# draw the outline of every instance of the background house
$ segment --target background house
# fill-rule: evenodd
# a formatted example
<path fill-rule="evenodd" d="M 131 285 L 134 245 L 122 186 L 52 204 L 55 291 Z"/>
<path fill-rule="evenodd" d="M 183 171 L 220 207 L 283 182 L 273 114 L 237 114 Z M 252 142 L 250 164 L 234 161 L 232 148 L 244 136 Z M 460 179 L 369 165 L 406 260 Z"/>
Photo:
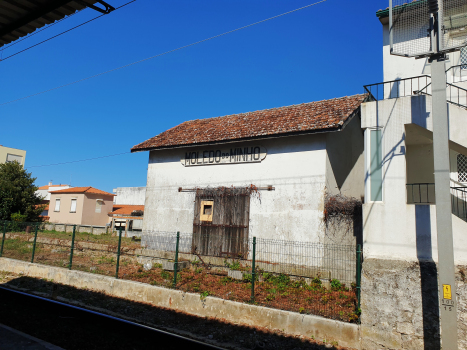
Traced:
<path fill-rule="evenodd" d="M 108 214 L 111 221 L 111 226 L 114 231 L 122 230 L 125 236 L 141 235 L 142 227 L 143 229 L 144 209 L 144 205 L 126 205 L 114 204 L 112 212 Z"/>
<path fill-rule="evenodd" d="M 363 181 L 363 134 L 360 128 L 360 106 L 368 95 L 353 96 L 216 118 L 189 121 L 181 124 L 132 148 L 132 152 L 150 150 L 143 232 L 156 231 L 210 233 L 218 237 L 235 237 L 242 238 L 255 237 L 310 242 L 326 242 L 325 227 L 323 217 L 326 194 L 343 194 L 360 199 L 364 192 Z M 351 231 L 349 239 L 355 243 L 355 238 Z M 342 242 L 340 237 L 336 243 Z"/>
<path fill-rule="evenodd" d="M 57 185 L 53 185 L 52 182 L 49 182 L 48 185 L 42 186 L 37 189 L 36 194 L 42 197 L 41 205 L 46 205 L 41 215 L 43 217 L 44 221 L 48 221 L 50 219 L 48 215 L 49 210 L 50 194 L 51 191 L 70 188 L 70 186 L 68 185 L 63 185 L 61 184 Z"/>
<path fill-rule="evenodd" d="M 109 193 L 90 187 L 75 187 L 51 192 L 49 211 L 50 222 L 55 223 L 101 226 L 106 226 L 109 220 L 108 215 L 112 210 L 114 194 Z"/>
<path fill-rule="evenodd" d="M 7 147 L 0 145 L 0 163 L 4 163 L 13 161 L 17 161 L 19 163 L 24 167 L 26 154 L 26 151 L 18 149 Z"/>

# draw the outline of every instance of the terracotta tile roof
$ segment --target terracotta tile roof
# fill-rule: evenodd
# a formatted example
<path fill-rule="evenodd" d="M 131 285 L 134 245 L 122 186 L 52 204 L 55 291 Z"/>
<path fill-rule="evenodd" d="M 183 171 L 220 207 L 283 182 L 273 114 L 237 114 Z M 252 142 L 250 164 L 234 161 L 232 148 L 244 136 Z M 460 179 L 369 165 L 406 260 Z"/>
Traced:
<path fill-rule="evenodd" d="M 112 212 L 109 213 L 109 215 L 115 215 L 113 214 L 119 215 L 123 215 L 130 216 L 133 211 L 138 210 L 144 211 L 144 205 L 122 205 L 114 204 Z"/>
<path fill-rule="evenodd" d="M 94 194 L 98 194 L 110 196 L 115 196 L 115 194 L 113 194 L 91 187 L 72 187 L 74 188 L 69 188 L 67 189 L 50 191 L 50 193 L 54 194 L 59 193 L 79 193 Z"/>
<path fill-rule="evenodd" d="M 65 187 L 70 185 L 65 185 L 59 184 L 61 185 L 55 185 L 49 186 L 47 185 L 39 187 L 38 190 L 48 190 L 50 186 L 51 187 Z"/>
<path fill-rule="evenodd" d="M 133 147 L 131 152 L 154 149 L 199 144 L 212 143 L 226 141 L 252 139 L 252 138 L 313 132 L 320 130 L 324 131 L 340 129 L 345 122 L 369 95 L 361 94 L 353 96 L 270 109 L 220 117 L 187 121 Z"/>

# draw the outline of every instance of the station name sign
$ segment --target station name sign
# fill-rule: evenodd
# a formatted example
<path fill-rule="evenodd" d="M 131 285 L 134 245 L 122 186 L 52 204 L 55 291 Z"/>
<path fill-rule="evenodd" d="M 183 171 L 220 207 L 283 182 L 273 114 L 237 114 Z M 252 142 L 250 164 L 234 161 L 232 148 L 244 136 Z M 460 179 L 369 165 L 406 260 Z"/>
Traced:
<path fill-rule="evenodd" d="M 267 152 L 265 148 L 261 146 L 251 146 L 249 147 L 238 147 L 226 149 L 217 149 L 194 151 L 185 152 L 184 157 L 180 159 L 183 166 L 200 166 L 205 165 L 228 164 L 251 163 L 258 163 L 265 159 Z"/>

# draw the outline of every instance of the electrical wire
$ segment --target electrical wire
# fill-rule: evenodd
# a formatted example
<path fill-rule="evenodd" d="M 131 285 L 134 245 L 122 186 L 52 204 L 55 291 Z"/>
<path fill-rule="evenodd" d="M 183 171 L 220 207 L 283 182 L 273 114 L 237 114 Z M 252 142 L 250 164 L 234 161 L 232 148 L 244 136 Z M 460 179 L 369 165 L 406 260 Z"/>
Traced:
<path fill-rule="evenodd" d="M 75 163 L 88 161 L 106 158 L 123 155 L 132 153 L 130 152 L 123 152 L 125 153 L 120 153 L 116 154 L 103 156 L 92 158 L 85 159 L 72 161 L 58 163 L 43 165 L 30 166 L 26 168 L 32 168 L 43 167 L 61 165 Z"/>
<path fill-rule="evenodd" d="M 328 0 L 323 0 L 280 14 L 257 22 L 234 29 L 199 41 L 189 44 L 143 59 L 112 69 L 81 79 L 62 85 L 49 89 L 33 94 L 29 95 L 6 102 L 0 104 L 2 106 L 15 102 L 36 96 L 59 89 L 72 85 L 94 78 L 113 72 L 159 57 L 208 41 L 213 39 L 218 38 L 237 31 L 248 28 L 252 26 L 266 22 L 280 17 L 289 14 L 326 2 Z"/>
<path fill-rule="evenodd" d="M 107 15 L 107 12 L 87 21 L 67 30 L 49 38 L 42 41 L 36 44 L 17 52 L 0 60 L 1 62 L 24 52 L 51 40 L 69 32 L 82 26 L 102 17 L 106 15 Z M 114 11 L 126 6 L 131 3 L 136 1 L 137 0 L 133 0 L 120 6 L 116 8 L 115 9 Z"/>

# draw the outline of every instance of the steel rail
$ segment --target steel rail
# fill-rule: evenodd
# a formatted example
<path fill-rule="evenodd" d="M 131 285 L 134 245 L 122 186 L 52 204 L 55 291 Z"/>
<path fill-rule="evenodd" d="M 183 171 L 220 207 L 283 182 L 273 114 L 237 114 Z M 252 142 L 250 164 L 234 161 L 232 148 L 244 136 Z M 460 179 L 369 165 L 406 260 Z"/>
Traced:
<path fill-rule="evenodd" d="M 224 350 L 226 349 L 214 345 L 190 338 L 182 336 L 155 328 L 141 324 L 130 321 L 120 318 L 95 311 L 69 304 L 31 294 L 8 288 L 2 287 L 0 285 L 0 289 L 5 291 L 23 295 L 29 297 L 52 303 L 66 307 L 75 309 L 84 312 L 107 318 L 112 320 L 117 321 L 131 325 L 149 330 L 169 336 L 201 345 L 213 349 Z"/>

